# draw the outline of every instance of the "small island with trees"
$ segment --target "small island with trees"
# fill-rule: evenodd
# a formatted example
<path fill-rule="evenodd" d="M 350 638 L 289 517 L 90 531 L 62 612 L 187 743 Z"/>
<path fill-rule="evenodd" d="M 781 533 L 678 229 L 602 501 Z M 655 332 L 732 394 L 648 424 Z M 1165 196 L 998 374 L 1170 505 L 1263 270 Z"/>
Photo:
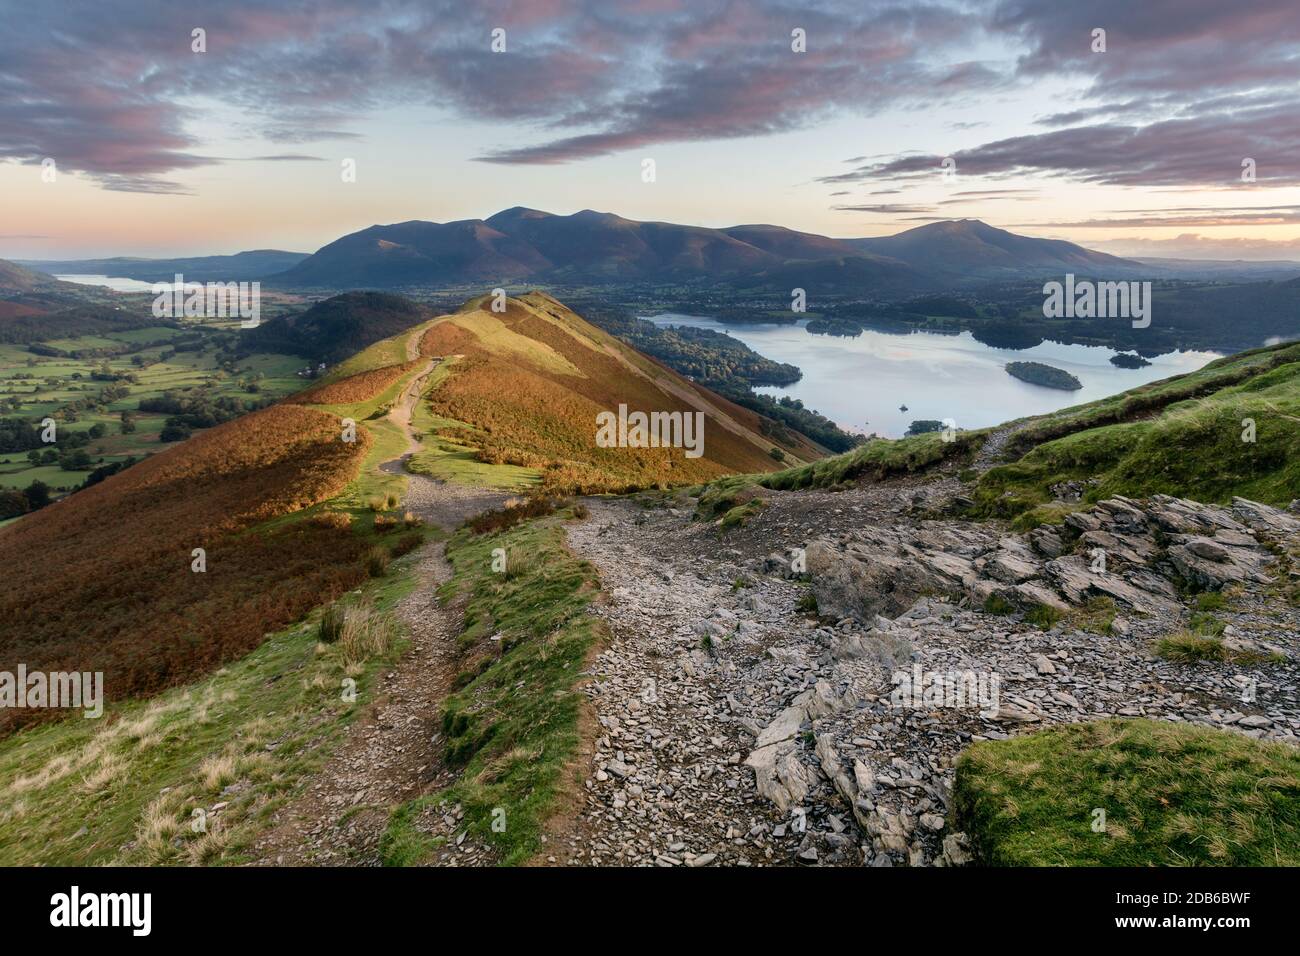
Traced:
<path fill-rule="evenodd" d="M 1007 372 L 1018 379 L 1040 386 L 1064 390 L 1077 390 L 1083 387 L 1078 378 L 1063 370 L 1039 362 L 1012 362 L 1004 366 Z"/>
<path fill-rule="evenodd" d="M 1121 352 L 1110 357 L 1109 362 L 1119 368 L 1134 369 L 1150 366 L 1152 363 L 1137 353 Z"/>

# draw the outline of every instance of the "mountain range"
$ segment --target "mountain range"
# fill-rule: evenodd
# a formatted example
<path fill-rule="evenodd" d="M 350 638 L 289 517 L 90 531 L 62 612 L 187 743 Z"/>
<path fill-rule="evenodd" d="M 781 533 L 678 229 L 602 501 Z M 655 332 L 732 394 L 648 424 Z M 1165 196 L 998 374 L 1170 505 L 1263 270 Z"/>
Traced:
<path fill-rule="evenodd" d="M 1151 266 L 1089 250 L 1069 242 L 1020 236 L 973 219 L 933 223 L 885 238 L 839 239 L 767 224 L 749 224 L 719 229 L 665 222 L 643 222 L 589 209 L 566 216 L 515 206 L 490 217 L 441 223 L 418 220 L 369 227 L 339 238 L 311 254 L 259 249 L 234 255 L 165 259 L 110 258 L 65 261 L 25 260 L 18 265 L 41 272 L 105 274 L 151 281 L 169 279 L 178 272 L 195 281 L 259 279 L 279 287 L 336 289 L 355 288 L 390 289 L 416 286 L 497 283 L 728 281 L 751 287 L 814 283 L 854 291 L 909 294 L 989 279 L 1058 275 L 1066 271 L 1112 275 L 1150 273 Z"/>
<path fill-rule="evenodd" d="M 16 264 L 38 272 L 50 274 L 81 274 L 131 278 L 143 281 L 171 281 L 178 272 L 193 281 L 234 281 L 258 279 L 290 268 L 308 257 L 308 253 L 264 249 L 245 251 L 230 255 L 158 259 L 127 257 L 73 260 L 21 260 Z"/>
<path fill-rule="evenodd" d="M 286 287 L 391 287 L 467 282 L 743 280 L 745 285 L 784 285 L 809 273 L 843 285 L 888 292 L 920 291 L 976 278 L 1054 274 L 1068 269 L 1116 274 L 1141 271 L 1140 264 L 1088 250 L 1068 242 L 1018 236 L 974 220 L 932 224 L 882 239 L 837 239 L 760 223 L 719 229 L 662 222 L 643 222 L 589 209 L 566 216 L 516 206 L 484 219 L 440 223 L 416 221 L 370 227 L 336 240 L 269 281 Z"/>

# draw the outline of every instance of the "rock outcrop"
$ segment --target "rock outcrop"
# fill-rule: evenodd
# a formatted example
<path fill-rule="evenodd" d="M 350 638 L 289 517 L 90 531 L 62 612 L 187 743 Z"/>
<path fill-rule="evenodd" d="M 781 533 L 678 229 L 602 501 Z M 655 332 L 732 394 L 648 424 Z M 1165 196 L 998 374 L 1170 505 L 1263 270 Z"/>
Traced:
<path fill-rule="evenodd" d="M 1060 527 L 1041 527 L 1025 535 L 1000 536 L 985 527 L 938 521 L 869 528 L 812 541 L 807 548 L 807 566 L 820 609 L 829 616 L 872 622 L 877 615 L 896 616 L 922 596 L 945 596 L 982 605 L 994 599 L 1020 609 L 1043 605 L 1061 610 L 1104 595 L 1135 614 L 1174 613 L 1180 606 L 1179 589 L 1216 590 L 1233 583 L 1269 581 L 1268 567 L 1275 559 L 1260 537 L 1300 532 L 1300 521 L 1278 509 L 1237 497 L 1229 508 L 1158 495 L 1141 502 L 1118 496 L 1067 516 Z"/>

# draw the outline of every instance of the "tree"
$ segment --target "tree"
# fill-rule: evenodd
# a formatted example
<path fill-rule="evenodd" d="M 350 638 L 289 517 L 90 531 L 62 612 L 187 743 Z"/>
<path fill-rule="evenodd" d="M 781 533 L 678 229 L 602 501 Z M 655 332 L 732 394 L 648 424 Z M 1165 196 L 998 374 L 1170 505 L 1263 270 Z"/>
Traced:
<path fill-rule="evenodd" d="M 25 494 L 17 489 L 0 489 L 0 520 L 16 517 L 27 513 L 30 507 Z"/>
<path fill-rule="evenodd" d="M 50 503 L 50 487 L 43 482 L 37 480 L 23 490 L 23 494 L 31 510 L 37 510 L 44 507 Z"/>
<path fill-rule="evenodd" d="M 93 463 L 88 453 L 83 448 L 66 452 L 59 460 L 60 469 L 67 471 L 89 470 Z"/>
<path fill-rule="evenodd" d="M 102 423 L 94 423 L 88 431 L 90 438 L 95 439 L 103 438 L 107 430 L 106 426 Z"/>

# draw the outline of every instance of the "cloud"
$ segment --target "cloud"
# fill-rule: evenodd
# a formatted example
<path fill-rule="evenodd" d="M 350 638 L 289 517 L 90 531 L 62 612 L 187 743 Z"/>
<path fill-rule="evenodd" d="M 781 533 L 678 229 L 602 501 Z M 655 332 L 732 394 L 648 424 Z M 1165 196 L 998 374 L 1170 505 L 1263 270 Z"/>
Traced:
<path fill-rule="evenodd" d="M 837 211 L 864 212 L 893 215 L 897 214 L 928 213 L 935 212 L 932 206 L 904 204 L 879 204 L 877 205 L 837 205 L 830 208 Z"/>
<path fill-rule="evenodd" d="M 1171 239 L 1119 238 L 1091 242 L 1090 246 L 1119 256 L 1156 257 L 1230 260 L 1238 259 L 1260 261 L 1270 260 L 1291 261 L 1300 260 L 1300 238 L 1288 240 L 1275 240 L 1248 238 L 1227 238 L 1209 237 L 1195 233 L 1185 233 Z"/>
<path fill-rule="evenodd" d="M 111 189 L 179 193 L 176 173 L 223 161 L 199 133 L 210 102 L 235 113 L 265 141 L 279 145 L 357 138 L 360 121 L 380 108 L 419 107 L 508 129 L 498 146 L 476 157 L 485 163 L 548 165 L 673 143 L 735 139 L 801 130 L 840 115 L 869 117 L 886 110 L 974 109 L 991 96 L 1059 78 L 1078 88 L 1078 105 L 1036 122 L 1043 132 L 989 142 L 957 154 L 959 172 L 1001 177 L 1037 174 L 1124 185 L 1226 184 L 1244 156 L 1258 159 L 1260 183 L 1300 183 L 1300 132 L 1291 118 L 1300 68 L 1294 0 L 1246 0 L 1233 4 L 1108 0 L 1085 5 L 1046 0 L 826 0 L 812 8 L 777 0 L 341 0 L 228 0 L 219 4 L 122 0 L 65 0 L 57 4 L 31 4 L 0 33 L 0 158 L 30 163 L 52 156 L 63 170 L 87 173 Z M 922 179 L 933 174 L 938 157 L 902 154 L 856 159 L 824 183 Z M 1091 30 L 1100 23 L 1109 31 L 1107 53 L 1090 52 Z M 312 161 L 309 155 L 272 149 L 260 161 Z M 806 30 L 807 52 L 791 51 L 791 30 Z M 191 31 L 206 29 L 207 52 L 192 52 Z M 492 30 L 505 29 L 505 53 L 491 51 Z M 976 130 L 982 120 L 961 120 L 949 129 Z"/>
<path fill-rule="evenodd" d="M 1252 186 L 1242 182 L 1243 160 L 1254 159 L 1256 182 L 1261 185 L 1300 185 L 1300 124 L 1296 124 L 1293 102 L 1252 106 L 1243 101 L 1237 110 L 1154 123 L 1144 126 L 1110 125 L 1083 126 L 998 140 L 952 154 L 958 175 L 1004 178 L 1037 174 L 1086 182 L 1131 186 Z M 852 171 L 820 178 L 820 182 L 835 183 L 910 180 L 939 176 L 942 157 L 935 155 L 911 155 L 861 166 Z"/>
<path fill-rule="evenodd" d="M 229 0 L 223 4 L 141 4 L 132 0 L 68 0 L 30 6 L 0 34 L 0 157 L 29 162 L 53 156 L 62 170 L 88 173 L 109 188 L 153 192 L 176 191 L 173 173 L 219 162 L 196 133 L 207 100 L 235 110 L 268 141 L 285 144 L 354 137 L 358 120 L 384 106 L 424 106 L 474 120 L 511 124 L 510 141 L 478 158 L 497 164 L 552 164 L 667 143 L 745 137 L 801 129 L 837 112 L 864 115 L 898 104 L 948 102 L 1006 82 L 1008 68 L 970 60 L 966 52 L 981 23 L 961 0 L 829 0 L 814 10 L 787 6 L 783 0 L 486 0 L 469 5 L 458 0 Z M 791 30 L 806 30 L 807 53 L 791 51 Z M 207 52 L 192 52 L 191 31 L 205 29 Z M 506 52 L 491 50 L 492 30 L 505 29 Z"/>
<path fill-rule="evenodd" d="M 1257 208 L 1174 207 L 1168 210 L 1134 210 L 1138 215 L 1120 213 L 1112 217 L 1049 223 L 1015 223 L 1017 227 L 1081 228 L 1254 226 L 1300 224 L 1300 206 L 1270 206 Z"/>
<path fill-rule="evenodd" d="M 1004 178 L 1033 175 L 1120 186 L 1224 187 L 1239 184 L 1243 159 L 1255 159 L 1258 185 L 1300 185 L 1300 125 L 1295 122 L 1295 101 L 1300 92 L 1300 44 L 1295 43 L 1300 16 L 1293 0 L 1246 0 L 1236 4 L 1188 3 L 1183 0 L 1099 0 L 1086 4 L 1041 0 L 1005 0 L 994 7 L 986 25 L 996 36 L 1022 44 L 1015 75 L 1024 84 L 1055 77 L 1079 88 L 1080 106 L 1036 120 L 1051 131 L 995 140 L 954 154 L 959 174 Z M 915 181 L 935 176 L 941 156 L 897 154 L 822 178 L 825 183 Z M 1092 52 L 1093 29 L 1106 30 L 1106 52 Z"/>

